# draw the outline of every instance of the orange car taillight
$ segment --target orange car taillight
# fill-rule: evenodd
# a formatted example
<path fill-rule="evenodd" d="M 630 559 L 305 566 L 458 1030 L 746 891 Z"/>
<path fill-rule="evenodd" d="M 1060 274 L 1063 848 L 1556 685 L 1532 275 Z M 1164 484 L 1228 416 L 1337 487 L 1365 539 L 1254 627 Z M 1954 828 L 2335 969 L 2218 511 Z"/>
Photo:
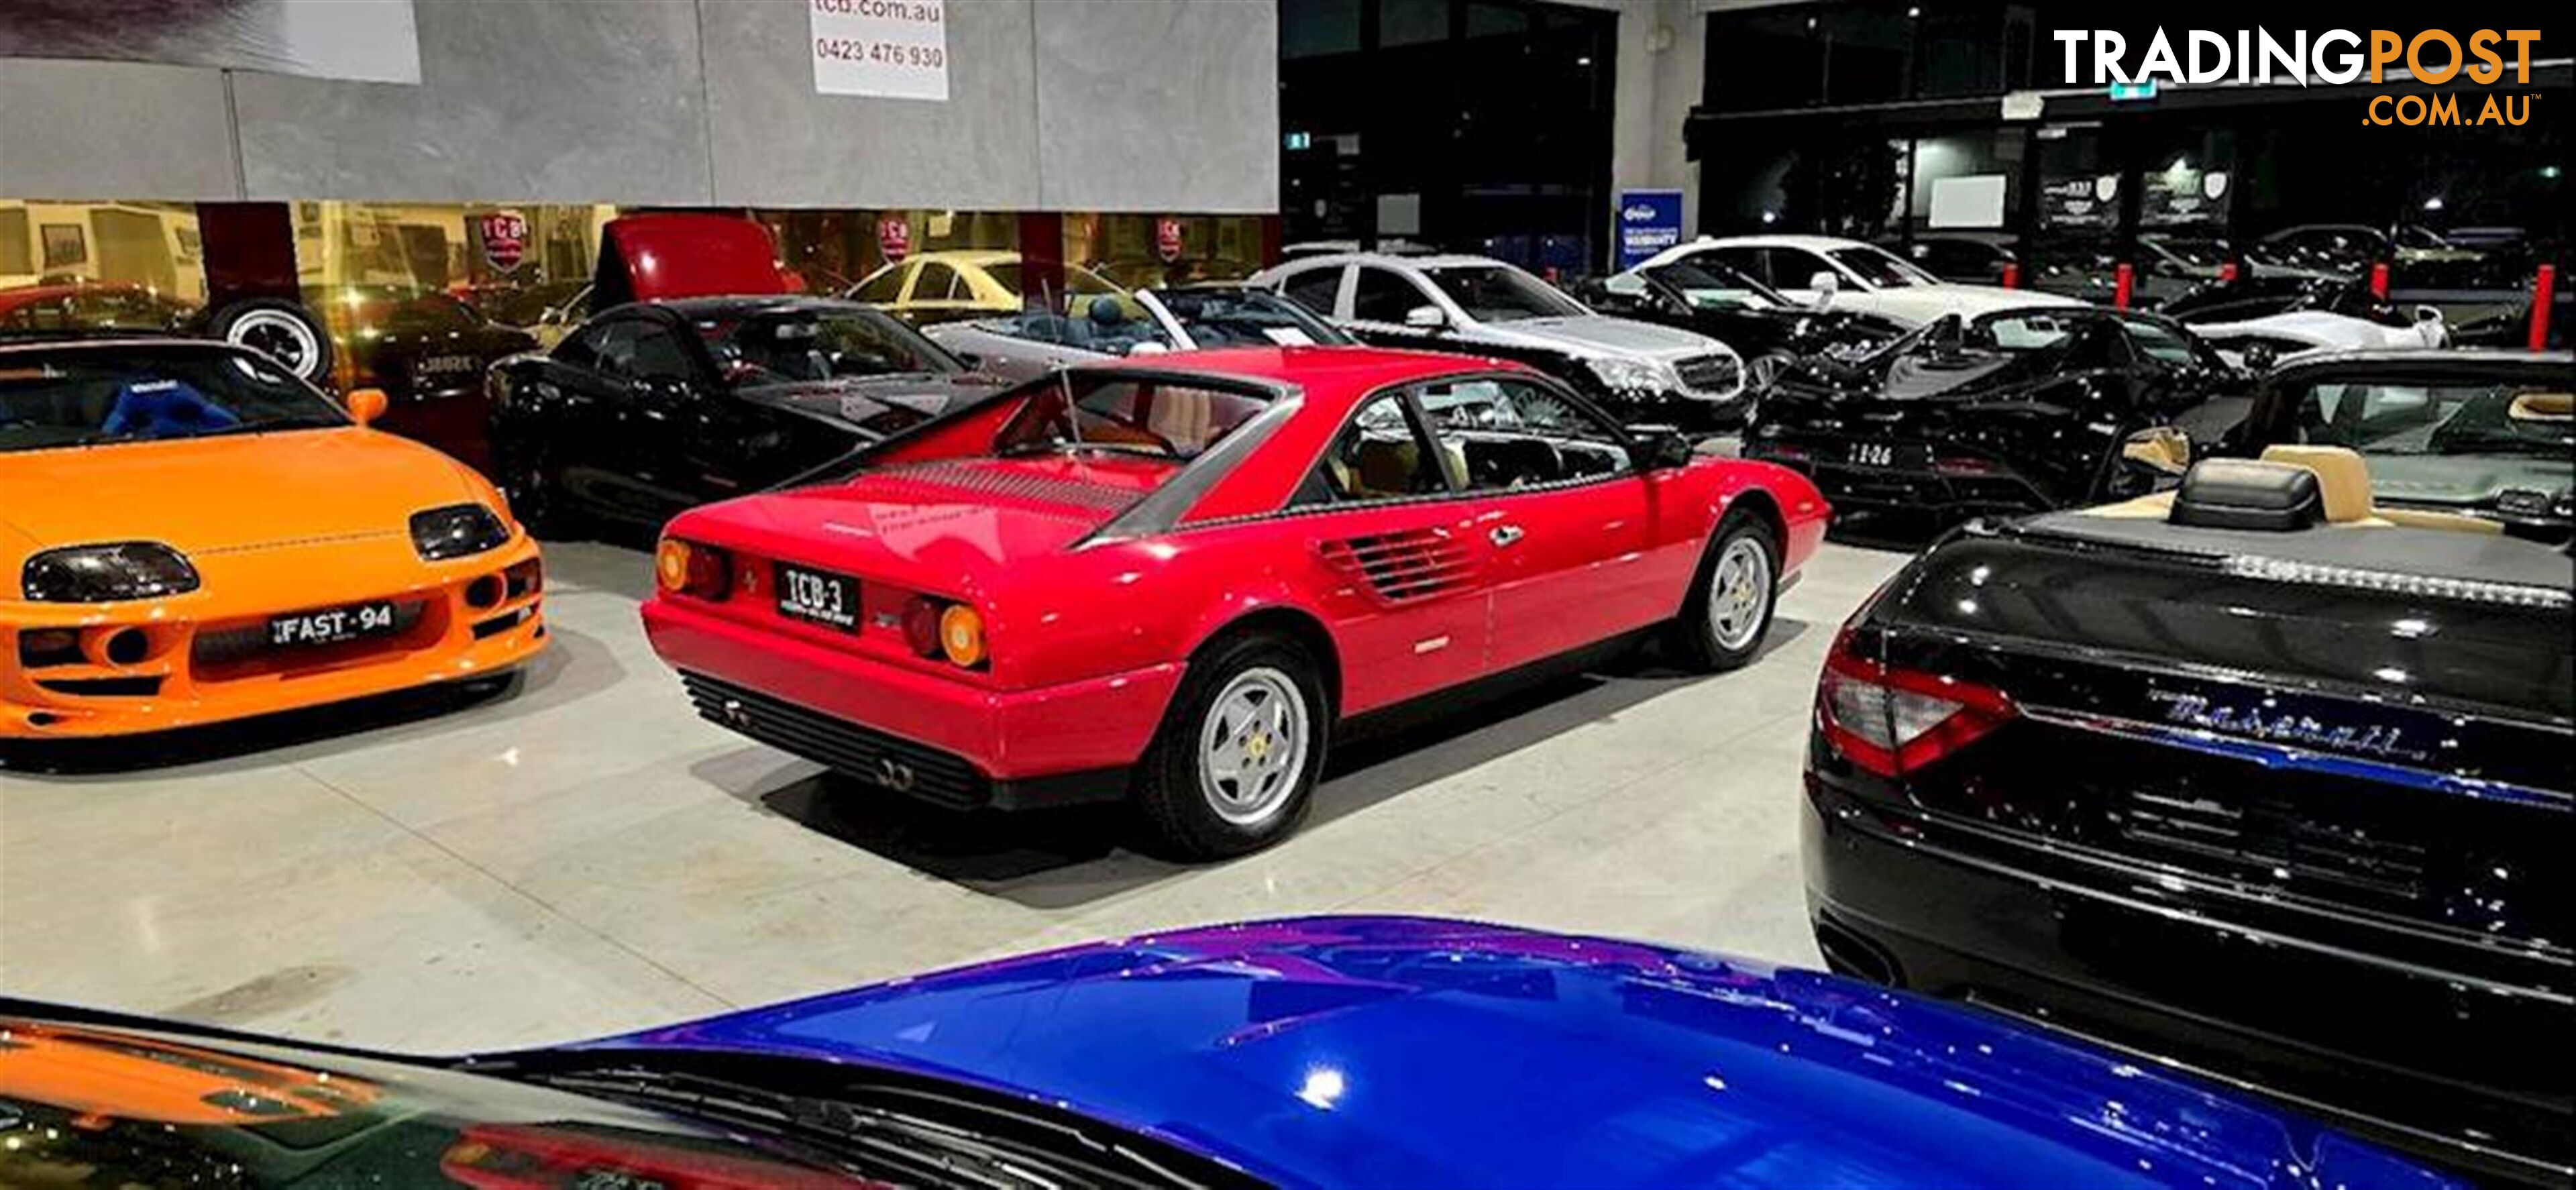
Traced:
<path fill-rule="evenodd" d="M 1997 690 L 1944 675 L 1886 665 L 1860 656 L 1848 626 L 1837 637 L 1821 675 L 1817 699 L 1818 721 L 1830 745 L 1860 768 L 1890 779 L 1945 758 L 2017 716 L 2009 697 Z"/>
<path fill-rule="evenodd" d="M 708 600 L 721 600 L 730 590 L 732 571 L 730 561 L 722 550 L 667 537 L 658 545 L 656 557 L 656 577 L 661 589 L 668 593 L 685 594 Z"/>
<path fill-rule="evenodd" d="M 900 621 L 906 644 L 914 653 L 927 658 L 942 658 L 957 666 L 970 669 L 982 666 L 987 658 L 983 619 L 978 611 L 967 605 L 916 595 L 906 602 Z"/>

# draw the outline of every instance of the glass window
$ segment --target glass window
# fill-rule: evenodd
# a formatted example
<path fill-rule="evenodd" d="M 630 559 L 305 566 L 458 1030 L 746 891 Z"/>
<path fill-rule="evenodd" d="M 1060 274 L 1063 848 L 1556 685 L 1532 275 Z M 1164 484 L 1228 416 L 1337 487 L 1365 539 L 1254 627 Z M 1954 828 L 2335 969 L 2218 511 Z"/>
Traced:
<path fill-rule="evenodd" d="M 1286 296 L 1318 314 L 1333 317 L 1345 268 L 1338 266 L 1311 268 L 1288 277 L 1282 286 L 1282 291 Z"/>
<path fill-rule="evenodd" d="M 1480 322 L 1505 322 L 1554 317 L 1580 317 L 1586 313 L 1583 307 L 1535 276 L 1503 264 L 1428 268 L 1425 275 L 1472 318 Z"/>
<path fill-rule="evenodd" d="M 914 280 L 909 299 L 913 303 L 951 300 L 961 298 L 959 290 L 964 288 L 955 270 L 947 264 L 936 261 L 922 263 Z"/>
<path fill-rule="evenodd" d="M 637 356 L 641 339 L 657 329 L 637 318 L 629 317 L 600 325 L 573 341 L 587 344 L 587 351 L 593 366 L 601 375 L 612 378 L 632 378 L 640 375 Z"/>
<path fill-rule="evenodd" d="M 1408 310 L 1433 304 L 1429 296 L 1407 278 L 1388 269 L 1358 265 L 1351 318 L 1402 326 Z"/>
<path fill-rule="evenodd" d="M 31 274 L 35 272 L 29 211 L 21 205 L 0 205 L 0 279 L 17 274 Z"/>
<path fill-rule="evenodd" d="M 1351 52 L 1360 50 L 1361 18 L 1361 0 L 1300 0 L 1278 5 L 1280 57 L 1290 59 Z"/>
<path fill-rule="evenodd" d="M 1884 288 L 1937 283 L 1936 279 L 1919 268 L 1875 246 L 1857 245 L 1832 250 L 1830 254 L 1834 261 L 1857 273 L 1873 287 Z"/>
<path fill-rule="evenodd" d="M 1792 288 L 1804 288 L 1804 276 L 1799 277 L 1794 284 L 1783 278 L 1773 275 L 1771 268 L 1771 253 L 1766 249 L 1742 246 L 1717 247 L 1695 255 L 1710 257 L 1755 279 L 1776 288 L 1786 285 Z"/>
<path fill-rule="evenodd" d="M 320 393 L 257 355 L 208 345 L 121 347 L 113 351 L 76 347 L 13 353 L 0 373 L 0 452 L 245 432 L 346 426 L 347 416 Z"/>
<path fill-rule="evenodd" d="M 1985 321 L 1984 328 L 1994 345 L 2001 350 L 2018 352 L 2039 350 L 2054 347 L 2067 341 L 2073 331 L 2065 320 L 2049 313 L 2034 313 L 2000 315 Z"/>
<path fill-rule="evenodd" d="M 1348 345 L 1356 342 L 1350 336 L 1313 315 L 1299 304 L 1261 290 L 1235 287 L 1153 290 L 1153 296 L 1171 313 L 1199 348 L 1239 345 Z"/>
<path fill-rule="evenodd" d="M 2168 327 L 2144 320 L 2124 319 L 2123 323 L 2133 347 L 2142 355 L 2165 363 L 2182 365 L 2194 363 L 2198 357 L 2192 343 Z"/>
<path fill-rule="evenodd" d="M 1063 261 L 1096 272 L 1109 282 L 1128 289 L 1240 279 L 1260 270 L 1264 250 L 1262 220 L 1256 216 L 1162 216 L 1120 213 L 1076 213 L 1063 216 Z"/>
<path fill-rule="evenodd" d="M 1400 394 L 1388 393 L 1366 401 L 1330 447 L 1314 473 L 1291 501 L 1295 505 L 1388 499 L 1444 493 L 1450 489 L 1404 408 Z"/>
<path fill-rule="evenodd" d="M 963 367 L 926 337 L 877 311 L 844 310 L 839 312 L 800 311 L 759 315 L 728 324 L 700 324 L 699 331 L 732 384 L 749 385 L 908 373 L 952 373 Z"/>
<path fill-rule="evenodd" d="M 1627 472 L 1632 464 L 1624 440 L 1614 428 L 1536 382 L 1479 378 L 1435 383 L 1419 389 L 1418 398 L 1448 467 L 1461 472 L 1470 490 L 1510 490 L 1597 478 Z"/>
<path fill-rule="evenodd" d="M 627 365 L 629 374 L 638 378 L 688 378 L 693 371 L 690 357 L 676 336 L 664 327 L 644 326 L 632 341 L 632 352 Z"/>
<path fill-rule="evenodd" d="M 199 224 L 194 204 L 121 201 L 0 200 L 0 326 L 51 329 L 167 329 L 177 327 L 202 306 L 206 293 Z"/>
<path fill-rule="evenodd" d="M 2507 492 L 2563 493 L 2576 476 L 2576 430 L 2566 393 L 2510 383 L 2439 385 L 2363 381 L 2316 383 L 2298 398 L 2297 433 L 2301 442 L 2348 447 L 2366 456 L 2383 497 L 2401 492 L 2408 501 L 2491 508 Z"/>
<path fill-rule="evenodd" d="M 1450 0 L 1379 0 L 1379 45 L 1392 46 L 1445 40 L 1449 34 Z"/>
<path fill-rule="evenodd" d="M 606 371 L 605 348 L 629 324 L 623 321 L 593 325 L 564 339 L 552 354 L 554 359 L 571 366 Z"/>
<path fill-rule="evenodd" d="M 857 286 L 850 296 L 856 300 L 872 304 L 892 304 L 901 297 L 904 269 L 899 263 L 881 268 Z"/>
<path fill-rule="evenodd" d="M 1208 386 L 1168 384 L 1154 380 L 1095 374 L 1069 376 L 1064 383 L 1046 386 L 1031 396 L 994 437 L 995 454 L 1010 455 L 1089 451 L 1110 451 L 1183 460 L 1193 458 L 1261 412 L 1270 400 L 1265 392 Z"/>
<path fill-rule="evenodd" d="M 1644 270 L 1648 276 L 1670 287 L 1693 307 L 1716 310 L 1766 310 L 1782 308 L 1790 304 L 1786 299 L 1761 283 L 1716 259 L 1708 252 L 1695 257 Z"/>

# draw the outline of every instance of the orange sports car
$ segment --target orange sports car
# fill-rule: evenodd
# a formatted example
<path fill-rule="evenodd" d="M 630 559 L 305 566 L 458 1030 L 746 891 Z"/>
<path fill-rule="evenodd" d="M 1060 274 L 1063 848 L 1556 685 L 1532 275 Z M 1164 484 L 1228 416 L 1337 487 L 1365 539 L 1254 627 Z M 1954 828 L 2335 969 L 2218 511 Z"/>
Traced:
<path fill-rule="evenodd" d="M 365 428 L 385 407 L 381 392 L 358 390 L 344 408 L 258 353 L 216 342 L 172 338 L 0 343 L 0 740 L 109 736 L 213 722 L 436 683 L 497 679 L 544 647 L 539 551 L 490 484 L 462 464 L 421 445 Z"/>

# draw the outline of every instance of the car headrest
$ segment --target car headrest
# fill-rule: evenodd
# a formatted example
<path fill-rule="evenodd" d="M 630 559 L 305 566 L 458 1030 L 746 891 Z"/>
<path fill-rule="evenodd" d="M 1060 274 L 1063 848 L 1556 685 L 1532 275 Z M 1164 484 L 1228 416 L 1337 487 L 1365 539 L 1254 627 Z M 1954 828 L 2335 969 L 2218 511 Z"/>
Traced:
<path fill-rule="evenodd" d="M 2325 519 L 2330 523 L 2343 524 L 2364 521 L 2374 516 L 2374 502 L 2366 464 L 2355 450 L 2338 446 L 2281 444 L 2265 448 L 2262 460 L 2304 468 L 2316 473 L 2322 495 Z"/>
<path fill-rule="evenodd" d="M 1124 322 L 1126 318 L 1125 312 L 1115 297 L 1105 295 L 1094 298 L 1088 305 L 1088 316 L 1091 321 L 1106 325 L 1114 325 Z"/>
<path fill-rule="evenodd" d="M 2209 459 L 2193 465 L 2182 480 L 2167 516 L 2168 523 L 2195 527 L 2271 531 L 2291 531 L 2313 527 L 2324 520 L 2324 502 L 2318 475 L 2309 469 L 2286 464 L 2236 459 Z"/>
<path fill-rule="evenodd" d="M 2508 407 L 2508 416 L 2515 421 L 2566 421 L 2576 418 L 2576 396 L 2568 393 L 2551 393 L 2534 392 L 2518 395 Z"/>
<path fill-rule="evenodd" d="M 129 434 L 147 439 L 181 436 L 238 425 L 241 419 L 229 410 L 209 400 L 192 386 L 174 378 L 135 379 L 120 387 L 100 427 L 107 434 Z"/>

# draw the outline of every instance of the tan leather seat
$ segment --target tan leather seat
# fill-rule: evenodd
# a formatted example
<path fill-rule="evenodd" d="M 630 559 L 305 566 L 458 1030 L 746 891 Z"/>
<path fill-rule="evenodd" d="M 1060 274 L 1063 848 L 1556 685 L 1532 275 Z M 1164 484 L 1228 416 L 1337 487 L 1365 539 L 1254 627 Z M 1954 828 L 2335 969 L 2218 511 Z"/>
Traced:
<path fill-rule="evenodd" d="M 2509 406 L 2508 416 L 2515 421 L 2561 421 L 2576 420 L 2576 395 L 2565 393 L 2548 393 L 2534 392 L 2518 395 Z"/>
<path fill-rule="evenodd" d="M 2366 463 L 2358 453 L 2346 447 L 2283 444 L 2267 447 L 2261 456 L 2264 461 L 2301 467 L 2317 475 L 2325 520 L 2330 524 L 2357 524 L 2377 520 Z"/>
<path fill-rule="evenodd" d="M 1412 441 L 1367 440 L 1360 445 L 1356 461 L 1358 489 L 1354 494 L 1369 498 L 1412 494 L 1419 468 L 1419 450 Z"/>
<path fill-rule="evenodd" d="M 2353 527 L 2382 527 L 2393 526 L 2500 535 L 2502 524 L 2483 518 L 2446 511 L 2376 507 L 2364 458 L 2349 448 L 2311 445 L 2278 445 L 2265 448 L 2263 460 L 2303 467 L 2317 474 L 2328 524 Z"/>

